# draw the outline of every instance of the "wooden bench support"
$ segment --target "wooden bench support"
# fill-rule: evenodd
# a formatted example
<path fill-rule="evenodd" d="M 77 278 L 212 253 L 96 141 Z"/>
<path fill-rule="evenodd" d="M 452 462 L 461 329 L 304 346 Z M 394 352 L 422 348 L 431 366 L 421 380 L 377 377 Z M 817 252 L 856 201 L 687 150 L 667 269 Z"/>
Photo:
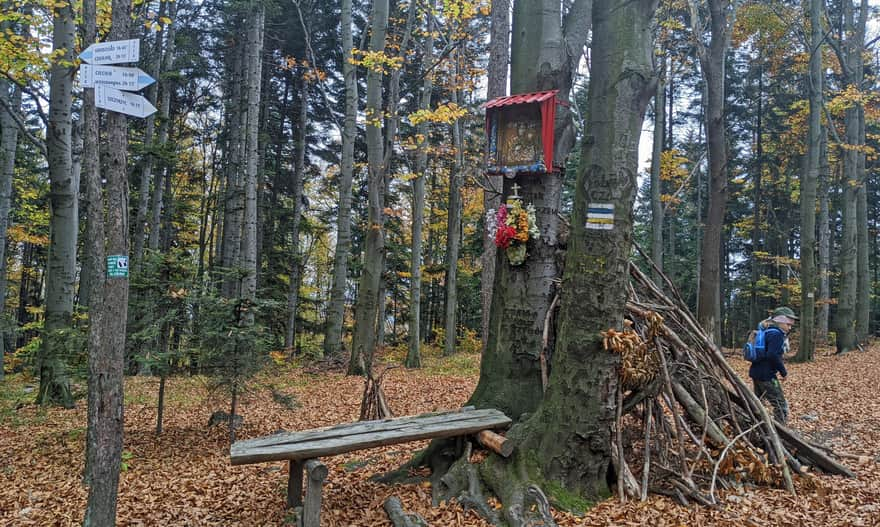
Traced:
<path fill-rule="evenodd" d="M 303 505 L 302 495 L 303 483 L 303 472 L 304 468 L 302 460 L 289 460 L 289 478 L 287 492 L 287 508 L 294 508 Z"/>
<path fill-rule="evenodd" d="M 305 468 L 307 475 L 307 484 L 303 514 L 303 527 L 319 527 L 323 484 L 328 474 L 328 470 L 326 466 L 316 459 L 312 459 L 305 462 Z"/>

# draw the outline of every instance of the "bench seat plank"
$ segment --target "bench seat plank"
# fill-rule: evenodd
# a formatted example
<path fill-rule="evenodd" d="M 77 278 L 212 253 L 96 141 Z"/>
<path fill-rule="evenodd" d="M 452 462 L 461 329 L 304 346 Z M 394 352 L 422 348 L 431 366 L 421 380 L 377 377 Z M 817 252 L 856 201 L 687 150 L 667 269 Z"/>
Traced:
<path fill-rule="evenodd" d="M 340 454 L 363 449 L 424 439 L 441 438 L 472 434 L 484 430 L 508 427 L 512 420 L 496 409 L 482 409 L 422 415 L 346 424 L 323 429 L 278 434 L 234 443 L 230 450 L 232 465 L 239 465 L 270 461 L 304 459 Z"/>

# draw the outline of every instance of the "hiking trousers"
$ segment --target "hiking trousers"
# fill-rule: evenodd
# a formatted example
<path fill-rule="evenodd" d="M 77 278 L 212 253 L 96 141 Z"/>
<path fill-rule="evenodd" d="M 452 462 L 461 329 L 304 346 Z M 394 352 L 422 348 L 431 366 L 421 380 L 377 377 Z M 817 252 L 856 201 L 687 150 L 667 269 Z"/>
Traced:
<path fill-rule="evenodd" d="M 769 381 L 760 381 L 754 380 L 754 390 L 756 395 L 761 399 L 767 400 L 773 408 L 774 412 L 774 417 L 779 423 L 786 424 L 789 413 L 789 407 L 782 390 L 780 381 L 775 378 Z"/>

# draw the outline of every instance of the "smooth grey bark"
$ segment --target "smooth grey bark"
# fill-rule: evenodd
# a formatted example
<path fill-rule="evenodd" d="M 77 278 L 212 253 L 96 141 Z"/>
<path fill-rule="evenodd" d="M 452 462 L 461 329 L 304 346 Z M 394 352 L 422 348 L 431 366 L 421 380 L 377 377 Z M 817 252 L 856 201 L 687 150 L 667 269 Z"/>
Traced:
<path fill-rule="evenodd" d="M 244 217 L 242 233 L 242 262 L 241 299 L 251 302 L 256 301 L 257 275 L 257 187 L 259 151 L 258 131 L 259 127 L 263 38 L 265 12 L 261 2 L 253 2 L 248 15 L 247 57 L 246 61 L 247 73 L 247 125 L 245 131 L 246 157 L 244 193 Z M 248 309 L 243 318 L 247 325 L 253 324 L 253 309 Z"/>
<path fill-rule="evenodd" d="M 665 136 L 665 84 L 666 58 L 660 55 L 659 76 L 654 97 L 654 123 L 652 157 L 650 171 L 652 238 L 652 246 L 651 257 L 656 267 L 653 273 L 655 283 L 662 283 L 659 273 L 663 271 L 663 235 L 664 213 L 662 200 L 661 175 L 661 159 Z"/>
<path fill-rule="evenodd" d="M 725 88 L 725 58 L 735 21 L 735 7 L 731 0 L 708 0 L 710 41 L 707 45 L 699 36 L 706 33 L 696 0 L 689 0 L 692 26 L 699 60 L 706 88 L 706 102 L 705 121 L 708 149 L 709 179 L 709 190 L 707 215 L 701 243 L 698 312 L 698 320 L 715 342 L 720 344 L 721 318 L 720 284 L 721 280 L 721 242 L 725 212 L 728 197 L 727 144 L 724 114 Z"/>
<path fill-rule="evenodd" d="M 449 177 L 449 188 L 447 208 L 446 274 L 445 279 L 446 292 L 445 311 L 445 341 L 443 354 L 447 356 L 452 355 L 455 351 L 457 332 L 456 317 L 458 305 L 457 298 L 457 286 L 458 262 L 461 240 L 461 220 L 462 210 L 461 187 L 464 167 L 461 119 L 456 119 L 452 125 L 453 145 L 455 152 L 454 165 Z M 459 104 L 459 90 L 453 90 L 451 100 L 455 104 Z M 456 74 L 458 74 L 460 57 L 456 52 Z"/>
<path fill-rule="evenodd" d="M 330 301 L 328 306 L 324 344 L 323 347 L 325 356 L 336 356 L 341 349 L 345 306 L 347 278 L 351 244 L 351 200 L 356 132 L 357 103 L 358 95 L 356 67 L 348 61 L 353 52 L 352 0 L 342 0 L 341 18 L 343 66 L 343 74 L 345 86 L 345 111 L 342 134 L 342 152 L 339 182 L 339 203 L 337 215 L 336 243 Z"/>
<path fill-rule="evenodd" d="M 422 279 L 421 268 L 422 264 L 424 211 L 425 203 L 425 180 L 428 163 L 428 124 L 425 120 L 417 126 L 417 134 L 423 138 L 416 155 L 415 176 L 412 181 L 412 206 L 411 259 L 409 337 L 409 345 L 405 365 L 408 369 L 421 367 L 420 345 L 421 341 L 421 301 Z M 433 59 L 434 35 L 434 17 L 428 16 L 422 59 L 422 74 L 424 75 L 419 102 L 419 110 L 427 110 L 430 106 L 433 89 L 433 77 L 425 69 Z M 433 9 L 435 1 L 429 0 L 428 8 Z"/>
<path fill-rule="evenodd" d="M 291 227 L 291 237 L 290 268 L 289 273 L 290 281 L 288 295 L 288 318 L 287 331 L 285 337 L 285 348 L 293 349 L 296 330 L 296 320 L 299 298 L 299 292 L 301 281 L 302 256 L 300 252 L 299 241 L 299 234 L 302 211 L 302 196 L 303 192 L 306 142 L 306 131 L 308 116 L 308 84 L 303 80 L 300 84 L 300 109 L 297 121 L 298 135 L 296 146 L 296 155 L 292 181 L 291 181 L 293 205 L 293 219 Z"/>
<path fill-rule="evenodd" d="M 95 102 L 94 89 L 84 89 L 82 113 L 83 133 L 83 154 L 82 173 L 86 219 L 83 254 L 90 256 L 91 265 L 83 267 L 81 280 L 90 282 L 89 302 L 90 316 L 88 358 L 89 371 L 88 382 L 86 461 L 84 475 L 85 483 L 90 484 L 97 451 L 96 423 L 98 419 L 100 387 L 98 383 L 101 372 L 102 348 L 100 348 L 102 334 L 98 325 L 103 302 L 103 283 L 106 271 L 105 251 L 104 206 L 100 169 L 99 117 Z M 96 0 L 83 0 L 83 42 L 95 42 L 97 34 L 97 15 Z M 93 332 L 98 340 L 92 341 Z"/>
<path fill-rule="evenodd" d="M 819 205 L 818 228 L 818 267 L 819 289 L 818 295 L 819 303 L 818 313 L 816 317 L 815 330 L 816 339 L 824 344 L 828 338 L 830 307 L 830 281 L 829 276 L 831 248 L 830 209 L 829 199 L 830 166 L 827 154 L 827 128 L 823 125 L 820 140 L 820 166 L 818 195 Z"/>
<path fill-rule="evenodd" d="M 88 435 L 95 443 L 89 481 L 89 493 L 83 526 L 103 527 L 115 525 L 119 476 L 123 443 L 124 408 L 123 377 L 129 286 L 128 278 L 106 278 L 99 283 L 104 287 L 100 293 L 102 302 L 92 309 L 89 337 L 90 359 L 90 376 L 95 376 L 90 386 L 96 391 L 90 399 L 94 432 Z M 95 256 L 103 260 L 105 255 L 128 255 L 130 248 L 129 231 L 127 161 L 127 118 L 120 113 L 108 112 L 107 119 L 108 152 L 106 174 L 106 251 Z M 112 28 L 108 40 L 120 40 L 128 38 L 131 19 L 131 0 L 112 0 Z"/>
<path fill-rule="evenodd" d="M 8 242 L 7 235 L 9 225 L 16 150 L 18 141 L 18 127 L 13 116 L 4 108 L 0 108 L 0 325 L 0 381 L 4 376 L 5 332 L 6 315 L 5 311 L 7 287 L 7 257 L 6 250 Z M 0 96 L 8 108 L 18 110 L 21 106 L 21 91 L 14 84 L 0 78 Z"/>
<path fill-rule="evenodd" d="M 50 237 L 47 261 L 43 342 L 38 357 L 40 383 L 37 401 L 41 404 L 57 404 L 71 409 L 73 404 L 61 331 L 71 326 L 74 302 L 78 219 L 78 174 L 72 173 L 72 86 L 75 69 L 62 63 L 73 64 L 75 39 L 75 18 L 71 4 L 57 6 L 53 13 L 53 53 L 60 53 L 50 70 L 49 85 L 50 92 L 49 117 L 46 142 L 49 168 L 50 190 Z"/>
<path fill-rule="evenodd" d="M 870 238 L 868 230 L 867 189 L 865 181 L 857 190 L 856 204 L 857 245 L 858 249 L 857 264 L 857 299 L 856 306 L 857 318 L 856 325 L 857 339 L 862 343 L 870 334 L 870 315 L 872 287 L 869 262 Z M 864 174 L 864 168 L 860 168 L 860 172 Z M 860 137 L 865 137 L 863 131 Z M 862 164 L 865 156 L 862 156 Z M 862 123 L 864 118 L 862 114 Z"/>
<path fill-rule="evenodd" d="M 859 170 L 864 166 L 860 159 L 864 154 L 858 150 L 864 143 L 863 129 L 860 125 L 861 104 L 855 102 L 845 110 L 844 120 L 846 148 L 843 153 L 843 201 L 842 205 L 843 231 L 840 243 L 839 265 L 841 272 L 841 286 L 836 316 L 837 336 L 837 353 L 843 353 L 855 349 L 858 344 L 858 334 L 856 329 L 858 317 L 857 307 L 858 291 L 858 213 L 857 209 L 858 191 L 864 180 L 864 173 Z M 864 69 L 862 59 L 863 46 L 868 7 L 867 0 L 861 0 L 860 15 L 856 21 L 852 0 L 843 1 L 844 11 L 844 39 L 840 46 L 842 50 L 839 56 L 846 84 L 860 90 L 863 80 Z"/>
<path fill-rule="evenodd" d="M 510 49 L 510 0 L 495 0 L 491 2 L 489 60 L 487 67 L 487 100 L 507 95 L 507 86 Z M 495 275 L 497 249 L 486 229 L 483 236 L 483 253 L 481 257 L 481 337 L 483 350 L 487 347 L 489 332 L 490 314 Z M 498 178 L 486 177 L 483 195 L 484 211 L 497 210 L 501 203 L 501 186 Z"/>
<path fill-rule="evenodd" d="M 383 215 L 386 160 L 382 134 L 382 73 L 371 69 L 367 72 L 366 125 L 366 136 L 368 163 L 368 215 L 365 238 L 364 264 L 359 285 L 356 306 L 355 329 L 348 371 L 349 375 L 370 374 L 373 354 L 376 343 L 376 327 L 379 308 L 378 303 L 384 248 Z M 385 51 L 389 7 L 388 0 L 374 0 L 370 17 L 370 51 Z"/>
<path fill-rule="evenodd" d="M 559 248 L 559 212 L 563 179 L 560 171 L 539 175 L 519 175 L 512 179 L 503 178 L 503 196 L 511 196 L 512 184 L 517 184 L 524 204 L 534 204 L 541 238 L 527 242 L 528 256 L 522 265 L 511 267 L 504 252 L 498 252 L 490 316 L 489 337 L 483 353 L 479 383 L 469 402 L 477 406 L 498 408 L 517 421 L 525 413 L 533 412 L 542 398 L 541 356 L 544 349 L 543 334 L 544 323 L 556 292 L 554 283 L 560 273 Z M 563 19 L 560 4 L 551 0 L 520 0 L 514 5 L 511 59 L 511 94 L 558 88 L 560 101 L 569 100 L 575 62 L 581 55 L 590 27 L 590 1 L 576 1 Z M 564 105 L 556 108 L 554 163 L 562 167 L 574 143 L 571 113 Z"/>
<path fill-rule="evenodd" d="M 572 229 L 566 255 L 556 349 L 547 393 L 535 415 L 507 436 L 524 437 L 515 454 L 524 465 L 532 455 L 544 479 L 564 488 L 566 492 L 593 500 L 607 497 L 612 433 L 615 417 L 619 356 L 603 348 L 601 332 L 610 327 L 620 330 L 623 326 L 633 225 L 633 206 L 637 191 L 638 147 L 646 107 L 654 93 L 654 75 L 651 58 L 651 20 L 658 1 L 594 0 L 591 81 L 589 86 L 587 120 L 573 206 Z M 614 207 L 613 230 L 597 230 L 585 228 L 589 203 L 607 203 Z"/>
<path fill-rule="evenodd" d="M 807 83 L 809 102 L 806 166 L 801 176 L 800 188 L 801 236 L 801 293 L 800 344 L 797 356 L 798 361 L 811 361 L 814 355 L 815 321 L 816 267 L 815 258 L 816 230 L 816 203 L 820 164 L 822 95 L 823 83 L 822 58 L 822 42 L 824 38 L 821 21 L 823 0 L 808 0 L 805 6 L 810 22 L 810 59 Z"/>

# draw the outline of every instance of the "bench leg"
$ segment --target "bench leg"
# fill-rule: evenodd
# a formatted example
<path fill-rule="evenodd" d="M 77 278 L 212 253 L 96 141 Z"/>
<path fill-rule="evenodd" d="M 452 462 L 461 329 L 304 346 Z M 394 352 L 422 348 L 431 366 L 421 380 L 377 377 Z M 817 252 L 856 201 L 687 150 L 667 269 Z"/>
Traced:
<path fill-rule="evenodd" d="M 304 464 L 302 460 L 289 460 L 289 478 L 287 492 L 287 508 L 294 508 L 303 505 L 302 495 L 303 485 L 303 480 Z"/>
<path fill-rule="evenodd" d="M 308 476 L 307 481 L 307 486 L 303 511 L 303 527 L 319 527 L 320 523 L 320 513 L 322 497 L 322 491 L 323 483 L 328 474 L 328 470 L 326 466 L 316 459 L 312 459 L 305 462 L 305 469 Z"/>

